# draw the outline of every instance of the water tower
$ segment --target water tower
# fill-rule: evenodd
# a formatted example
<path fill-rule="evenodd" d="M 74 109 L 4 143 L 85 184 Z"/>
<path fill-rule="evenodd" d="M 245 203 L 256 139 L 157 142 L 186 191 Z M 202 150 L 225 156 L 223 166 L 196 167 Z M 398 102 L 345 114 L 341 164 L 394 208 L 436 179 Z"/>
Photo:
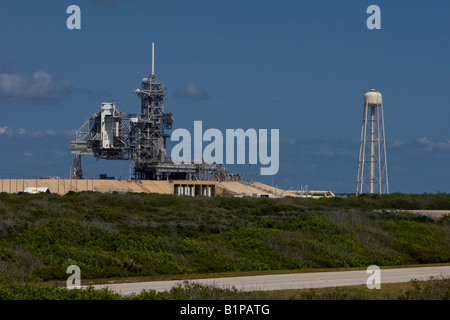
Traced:
<path fill-rule="evenodd" d="M 365 193 L 376 194 L 388 194 L 389 192 L 387 163 L 384 121 L 382 94 L 374 89 L 364 94 L 364 103 L 359 160 L 356 195 Z"/>

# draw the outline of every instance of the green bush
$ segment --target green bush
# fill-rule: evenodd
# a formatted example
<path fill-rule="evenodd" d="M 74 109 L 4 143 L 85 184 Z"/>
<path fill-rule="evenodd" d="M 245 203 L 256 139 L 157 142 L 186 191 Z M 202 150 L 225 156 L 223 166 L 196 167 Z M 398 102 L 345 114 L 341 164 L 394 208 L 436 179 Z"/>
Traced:
<path fill-rule="evenodd" d="M 59 196 L 50 194 L 28 195 L 16 195 L 0 194 L 0 279 L 49 281 L 67 279 L 66 268 L 73 263 L 81 268 L 84 279 L 170 275 L 196 273 L 338 267 L 366 267 L 371 264 L 391 265 L 450 262 L 450 218 L 433 219 L 413 214 L 388 212 L 380 209 L 433 208 L 450 208 L 450 194 L 407 195 L 397 194 L 378 196 L 367 195 L 317 199 L 286 198 L 282 199 L 238 198 L 196 198 L 154 194 L 104 194 L 92 192 L 80 192 Z"/>

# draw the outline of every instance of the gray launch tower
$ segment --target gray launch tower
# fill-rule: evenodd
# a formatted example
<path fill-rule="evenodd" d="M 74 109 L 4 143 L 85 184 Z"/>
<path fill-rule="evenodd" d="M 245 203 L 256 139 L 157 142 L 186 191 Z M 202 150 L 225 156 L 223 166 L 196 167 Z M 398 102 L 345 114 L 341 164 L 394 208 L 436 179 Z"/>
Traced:
<path fill-rule="evenodd" d="M 140 179 L 156 179 L 165 178 L 160 175 L 158 168 L 162 163 L 169 164 L 166 155 L 166 139 L 170 136 L 164 131 L 172 129 L 173 117 L 173 113 L 164 113 L 164 106 L 165 88 L 163 83 L 158 81 L 154 71 L 154 44 L 152 44 L 152 71 L 149 77 L 142 79 L 141 89 L 135 89 L 135 94 L 141 99 L 141 112 L 140 117 L 130 119 L 129 148 L 135 164 L 135 175 Z"/>
<path fill-rule="evenodd" d="M 75 141 L 71 141 L 71 152 L 74 156 L 73 173 L 74 178 L 84 178 L 81 166 L 81 156 L 92 154 L 97 158 L 111 160 L 128 160 L 130 164 L 134 161 L 134 178 L 141 180 L 170 180 L 174 179 L 183 180 L 241 180 L 241 176 L 236 174 L 229 174 L 221 164 L 214 164 L 202 163 L 198 164 L 190 163 L 175 164 L 167 157 L 166 146 L 166 139 L 171 136 L 164 131 L 171 130 L 174 121 L 173 114 L 164 112 L 164 101 L 166 88 L 163 83 L 158 80 L 154 71 L 154 44 L 152 44 L 152 73 L 147 77 L 142 79 L 141 88 L 135 90 L 134 94 L 140 98 L 141 104 L 141 113 L 137 115 L 124 113 L 117 110 L 114 102 L 102 102 L 100 111 L 89 117 L 76 133 Z"/>

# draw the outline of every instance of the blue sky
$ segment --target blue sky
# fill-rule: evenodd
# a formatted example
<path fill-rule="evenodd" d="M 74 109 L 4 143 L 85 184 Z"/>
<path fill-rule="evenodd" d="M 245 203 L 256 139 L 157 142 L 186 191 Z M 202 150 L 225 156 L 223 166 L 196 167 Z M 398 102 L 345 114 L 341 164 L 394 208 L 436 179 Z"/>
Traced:
<path fill-rule="evenodd" d="M 139 100 L 132 93 L 151 69 L 151 43 L 156 42 L 156 74 L 168 89 L 164 109 L 174 113 L 174 128 L 192 129 L 194 120 L 202 120 L 204 128 L 280 129 L 280 170 L 274 177 L 258 176 L 259 170 L 252 170 L 253 179 L 283 187 L 307 185 L 309 189 L 325 189 L 340 192 L 355 192 L 364 93 L 374 87 L 383 94 L 390 190 L 409 193 L 450 192 L 450 144 L 448 95 L 450 84 L 450 3 L 443 1 L 380 1 L 218 0 L 165 1 L 133 0 L 58 0 L 32 1 L 16 0 L 1 3 L 0 14 L 0 173 L 5 177 L 68 176 L 71 160 L 70 141 L 87 117 L 98 111 L 102 100 L 114 100 L 121 111 L 131 113 L 140 112 Z M 83 157 L 83 168 L 88 177 L 97 177 L 101 173 L 124 178 L 128 177 L 128 164 Z M 66 8 L 74 3 L 81 8 L 81 30 L 68 30 Z M 373 3 L 381 8 L 381 30 L 368 30 L 366 8 Z M 249 178 L 248 165 L 235 166 L 229 168 Z"/>

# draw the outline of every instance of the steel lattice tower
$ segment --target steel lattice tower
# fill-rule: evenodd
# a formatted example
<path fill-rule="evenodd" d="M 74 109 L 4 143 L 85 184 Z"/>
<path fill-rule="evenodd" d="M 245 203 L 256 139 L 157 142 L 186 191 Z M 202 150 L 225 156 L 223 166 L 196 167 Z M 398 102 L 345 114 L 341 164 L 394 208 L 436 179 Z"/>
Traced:
<path fill-rule="evenodd" d="M 373 89 L 364 95 L 364 103 L 359 160 L 356 195 L 365 193 L 376 194 L 388 194 L 389 191 L 385 134 L 383 106 L 382 99 L 382 94 Z"/>
<path fill-rule="evenodd" d="M 141 114 L 128 114 L 118 111 L 114 101 L 102 102 L 100 111 L 89 117 L 76 133 L 75 140 L 71 141 L 71 151 L 74 156 L 73 177 L 80 179 L 84 176 L 81 167 L 81 156 L 93 154 L 95 158 L 114 160 L 129 160 L 129 176 L 131 180 L 131 163 L 135 161 L 134 172 L 135 179 L 142 180 L 197 180 L 240 181 L 242 177 L 238 174 L 230 174 L 222 164 L 194 163 L 175 164 L 166 154 L 166 139 L 171 136 L 164 130 L 171 130 L 174 121 L 172 112 L 164 112 L 165 85 L 158 80 L 154 70 L 155 62 L 155 46 L 152 42 L 152 70 L 150 75 L 142 79 L 141 87 L 135 90 L 134 94 L 140 99 L 141 109 Z"/>
<path fill-rule="evenodd" d="M 142 79 L 142 84 L 140 89 L 135 90 L 135 94 L 141 99 L 141 113 L 140 117 L 132 120 L 130 127 L 130 145 L 135 163 L 135 171 L 138 176 L 143 179 L 148 178 L 147 170 L 147 166 L 156 163 L 167 161 L 166 152 L 166 138 L 170 136 L 164 132 L 167 129 L 171 130 L 173 121 L 173 113 L 164 113 L 164 106 L 165 88 L 163 83 L 158 81 L 154 69 L 154 43 L 152 43 L 152 71 L 149 77 Z"/>

